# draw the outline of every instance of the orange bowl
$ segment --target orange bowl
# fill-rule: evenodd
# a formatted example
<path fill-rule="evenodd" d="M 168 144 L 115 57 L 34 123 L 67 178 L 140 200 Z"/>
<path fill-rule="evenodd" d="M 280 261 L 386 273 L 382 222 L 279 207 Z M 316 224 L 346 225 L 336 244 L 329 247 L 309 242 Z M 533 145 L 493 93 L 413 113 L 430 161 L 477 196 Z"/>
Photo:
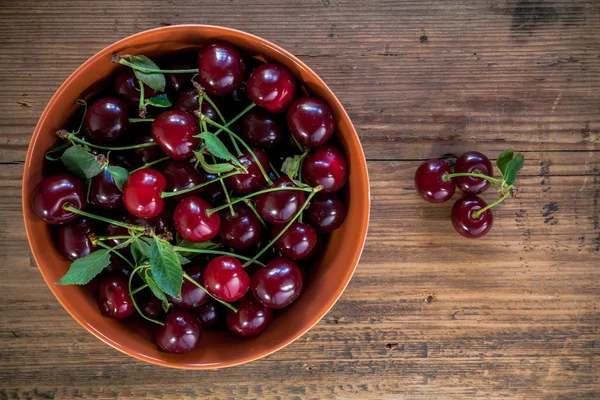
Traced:
<path fill-rule="evenodd" d="M 41 116 L 33 134 L 25 162 L 23 182 L 23 210 L 27 236 L 35 259 L 42 276 L 62 306 L 85 328 L 104 342 L 125 353 L 141 360 L 170 367 L 190 369 L 212 369 L 242 364 L 268 355 L 284 347 L 305 333 L 323 317 L 339 298 L 347 285 L 358 263 L 365 241 L 369 217 L 370 196 L 366 160 L 358 137 L 349 117 L 335 95 L 315 73 L 296 57 L 266 40 L 244 32 L 216 26 L 182 25 L 154 29 L 131 36 L 111 45 L 93 56 L 75 71 L 62 85 L 51 99 Z M 54 285 L 68 269 L 70 263 L 55 249 L 51 230 L 34 212 L 31 206 L 31 195 L 35 187 L 43 178 L 44 153 L 56 144 L 55 131 L 63 128 L 76 109 L 75 100 L 95 93 L 101 83 L 120 67 L 109 60 L 112 54 L 144 54 L 151 57 L 199 47 L 206 42 L 216 39 L 227 41 L 251 55 L 286 66 L 311 94 L 326 101 L 333 109 L 337 126 L 336 137 L 346 154 L 350 171 L 346 194 L 348 215 L 343 226 L 332 234 L 322 258 L 312 270 L 302 294 L 295 303 L 280 312 L 261 336 L 246 339 L 224 332 L 205 332 L 199 347 L 191 353 L 180 355 L 170 354 L 159 351 L 148 329 L 137 322 L 123 322 L 102 316 L 99 311 L 96 296 L 84 287 Z"/>

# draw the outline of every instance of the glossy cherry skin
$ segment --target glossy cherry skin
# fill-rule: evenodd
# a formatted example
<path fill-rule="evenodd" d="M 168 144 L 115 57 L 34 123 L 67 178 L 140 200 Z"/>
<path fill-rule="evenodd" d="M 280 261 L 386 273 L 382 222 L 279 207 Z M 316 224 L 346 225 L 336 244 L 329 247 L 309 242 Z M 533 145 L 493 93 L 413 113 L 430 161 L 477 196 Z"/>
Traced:
<path fill-rule="evenodd" d="M 166 192 L 176 192 L 196 186 L 203 183 L 202 176 L 195 168 L 193 164 L 187 161 L 168 160 L 162 165 L 161 172 L 167 181 Z M 201 192 L 201 188 L 190 192 L 188 192 L 181 195 L 171 197 L 174 201 L 179 201 L 188 196 L 193 195 L 197 195 Z"/>
<path fill-rule="evenodd" d="M 225 179 L 228 186 L 237 192 L 245 194 L 254 192 L 267 183 L 258 165 L 250 153 L 246 152 L 237 158 L 246 168 L 249 173 L 233 175 Z M 265 171 L 269 171 L 269 162 L 267 157 L 263 150 L 254 148 L 253 151 Z"/>
<path fill-rule="evenodd" d="M 137 161 L 141 164 L 146 164 L 157 160 L 165 157 L 165 154 L 159 146 L 150 146 L 148 147 L 143 147 L 132 150 L 134 156 Z M 133 144 L 154 143 L 155 141 L 153 137 L 146 135 L 142 135 L 134 138 Z"/>
<path fill-rule="evenodd" d="M 454 171 L 456 173 L 472 173 L 477 172 L 488 176 L 493 177 L 493 167 L 488 157 L 481 153 L 473 151 L 463 153 L 456 159 Z M 454 179 L 457 187 L 465 194 L 479 194 L 486 190 L 491 184 L 490 182 L 482 178 L 466 176 L 467 177 L 455 177 Z"/>
<path fill-rule="evenodd" d="M 200 83 L 209 94 L 221 96 L 231 93 L 234 89 L 240 85 L 245 76 L 246 71 L 244 61 L 238 50 L 233 46 L 224 42 L 217 42 L 209 45 L 200 50 L 198 56 L 199 70 L 198 79 Z"/>
<path fill-rule="evenodd" d="M 79 215 L 63 209 L 64 204 L 69 204 L 78 209 L 83 209 L 86 203 L 85 188 L 84 183 L 79 179 L 72 175 L 64 173 L 46 178 L 39 183 L 33 191 L 32 200 L 32 207 L 37 215 L 48 224 L 63 224 L 76 219 Z"/>
<path fill-rule="evenodd" d="M 305 213 L 307 220 L 318 232 L 329 233 L 339 228 L 343 223 L 346 217 L 347 211 L 345 204 L 335 195 L 323 193 L 317 193 L 311 200 L 310 204 Z"/>
<path fill-rule="evenodd" d="M 298 260 L 309 256 L 316 244 L 317 240 L 317 235 L 315 229 L 309 225 L 304 223 L 294 222 L 275 243 L 275 246 L 282 255 L 292 260 Z M 281 230 L 285 226 L 281 225 L 273 226 L 272 235 L 274 238 Z"/>
<path fill-rule="evenodd" d="M 115 275 L 119 275 L 127 277 L 131 274 L 132 270 L 121 258 L 113 254 L 110 257 L 110 263 L 102 272 L 102 276 L 106 276 L 104 277 Z"/>
<path fill-rule="evenodd" d="M 238 250 L 242 250 L 250 248 L 256 244 L 259 240 L 261 235 L 261 224 L 257 217 L 247 205 L 243 203 L 238 203 L 232 206 L 236 216 L 232 216 L 229 207 L 221 211 L 221 226 L 219 232 L 224 246 Z"/>
<path fill-rule="evenodd" d="M 253 71 L 248 79 L 247 86 L 248 97 L 256 104 L 264 108 L 273 113 L 285 112 L 290 105 L 295 95 L 296 89 L 296 84 L 294 79 L 286 68 L 278 64 L 264 64 Z"/>
<path fill-rule="evenodd" d="M 486 234 L 491 228 L 493 224 L 493 216 L 491 210 L 487 210 L 481 214 L 478 218 L 474 218 L 473 213 L 487 206 L 486 202 L 482 199 L 473 195 L 467 195 L 457 200 L 453 206 L 451 213 L 451 218 L 453 226 L 458 233 L 467 238 L 477 238 Z"/>
<path fill-rule="evenodd" d="M 174 108 L 183 111 L 187 112 L 192 114 L 198 110 L 199 106 L 199 97 L 198 93 L 196 89 L 188 89 L 179 96 L 174 104 Z M 207 101 L 203 101 L 201 108 L 201 113 L 208 118 L 215 121 L 219 118 L 216 111 Z"/>
<path fill-rule="evenodd" d="M 315 187 L 319 185 L 323 186 L 322 193 L 332 193 L 337 191 L 344 186 L 347 180 L 348 174 L 347 162 L 345 156 L 341 150 L 335 146 L 326 144 L 315 149 L 315 151 L 305 159 L 302 168 L 302 177 L 310 186 Z"/>
<path fill-rule="evenodd" d="M 269 192 L 255 196 L 255 206 L 260 216 L 267 222 L 271 224 L 282 224 L 288 222 L 297 212 L 303 205 L 306 199 L 306 192 L 298 190 L 281 190 L 283 191 Z M 294 183 L 286 176 L 282 176 L 273 183 L 272 187 L 295 187 Z"/>
<path fill-rule="evenodd" d="M 215 258 L 208 264 L 204 273 L 204 281 L 206 289 L 214 296 L 219 299 L 228 302 L 236 301 L 242 298 L 248 291 L 250 284 L 250 278 L 238 260 L 234 257 L 223 255 Z"/>
<path fill-rule="evenodd" d="M 242 122 L 242 132 L 245 139 L 253 145 L 263 148 L 270 148 L 278 144 L 282 136 L 282 129 L 278 121 L 270 114 L 260 110 L 252 111 L 245 116 Z"/>
<path fill-rule="evenodd" d="M 303 279 L 301 271 L 296 263 L 283 257 L 279 257 L 270 261 L 266 267 L 260 269 L 252 276 L 251 283 L 251 287 L 254 297 L 264 305 L 271 308 L 276 309 L 285 307 L 292 303 L 301 293 L 303 285 Z"/>
<path fill-rule="evenodd" d="M 273 319 L 273 314 L 272 309 L 263 305 L 250 294 L 240 300 L 237 313 L 231 310 L 227 310 L 226 321 L 227 328 L 236 335 L 245 337 L 256 336 L 262 333 Z"/>
<path fill-rule="evenodd" d="M 101 282 L 99 292 L 99 304 L 101 312 L 106 316 L 117 319 L 121 319 L 131 316 L 135 311 L 133 303 L 128 291 L 128 281 L 125 277 L 118 275 L 114 275 L 108 277 Z"/>
<path fill-rule="evenodd" d="M 223 187 L 219 181 L 214 182 L 202 188 L 202 197 L 209 203 L 215 206 L 222 204 L 226 200 L 225 193 Z M 203 178 L 203 182 L 208 182 L 216 179 L 217 175 L 205 172 L 204 171 Z"/>
<path fill-rule="evenodd" d="M 100 143 L 104 143 L 112 141 L 124 135 L 127 129 L 129 113 L 129 109 L 127 105 L 124 101 L 117 98 L 104 98 L 96 101 L 88 107 L 83 123 L 84 132 L 93 140 Z"/>
<path fill-rule="evenodd" d="M 150 318 L 154 319 L 158 319 L 163 317 L 165 313 L 162 305 L 162 301 L 153 295 L 151 291 L 147 290 L 140 294 L 138 299 L 138 295 L 135 295 L 136 299 L 141 310 L 143 314 Z"/>
<path fill-rule="evenodd" d="M 155 233 L 163 233 L 172 230 L 173 226 L 173 217 L 172 210 L 168 206 L 164 206 L 162 211 L 156 216 L 151 218 L 144 218 L 138 217 L 130 213 L 128 214 L 128 218 L 129 222 L 135 225 L 139 225 L 151 228 L 153 229 Z"/>
<path fill-rule="evenodd" d="M 92 204 L 105 209 L 114 209 L 123 207 L 122 197 L 122 193 L 117 186 L 112 176 L 106 167 L 101 173 L 93 177 L 90 184 L 89 200 Z"/>
<path fill-rule="evenodd" d="M 206 302 L 209 298 L 208 294 L 203 290 L 188 280 L 184 278 L 181 290 L 181 300 L 168 296 L 171 303 L 178 307 L 185 308 L 194 308 Z M 203 284 L 203 280 L 204 266 L 198 265 L 193 265 L 191 266 L 187 266 L 183 269 L 189 276 L 201 285 Z"/>
<path fill-rule="evenodd" d="M 421 164 L 418 168 L 415 174 L 415 186 L 418 193 L 426 200 L 433 203 L 441 203 L 450 199 L 454 194 L 456 188 L 454 178 L 451 178 L 446 181 L 443 180 L 443 175 L 447 174 L 451 174 L 450 168 L 446 162 L 438 159 L 431 159 Z"/>
<path fill-rule="evenodd" d="M 115 92 L 133 109 L 137 110 L 139 106 L 140 96 L 140 90 L 138 81 L 133 71 L 129 67 L 128 69 L 119 74 L 115 80 L 114 85 Z M 148 99 L 157 95 L 159 93 L 145 84 L 144 86 L 144 98 Z"/>
<path fill-rule="evenodd" d="M 203 329 L 207 329 L 211 328 L 217 324 L 221 318 L 222 309 L 221 311 L 214 301 L 210 300 L 203 304 L 193 310 L 202 325 Z"/>
<path fill-rule="evenodd" d="M 156 338 L 158 346 L 164 352 L 181 354 L 190 352 L 196 347 L 202 335 L 203 330 L 196 316 L 188 310 L 178 309 L 174 309 L 168 313 L 163 327 L 158 332 Z"/>
<path fill-rule="evenodd" d="M 93 222 L 87 218 L 83 218 L 66 225 L 59 226 L 56 234 L 57 242 L 57 247 L 62 254 L 73 261 L 86 256 L 95 250 L 95 248 L 88 236 L 88 235 L 92 233 L 95 227 Z"/>
<path fill-rule="evenodd" d="M 163 209 L 164 205 L 164 201 L 160 196 L 166 187 L 166 180 L 160 172 L 150 168 L 140 170 L 136 171 L 131 174 L 124 187 L 122 200 L 127 211 L 138 217 L 149 218 L 159 215 Z"/>
<path fill-rule="evenodd" d="M 194 196 L 188 196 L 179 202 L 175 209 L 174 216 L 174 223 L 176 231 L 185 239 L 195 242 L 201 242 L 209 240 L 218 234 L 220 227 L 220 218 L 218 213 L 214 213 L 209 216 L 206 211 L 213 207 L 201 198 Z"/>
<path fill-rule="evenodd" d="M 332 136 L 335 128 L 335 123 L 332 111 L 328 105 L 320 99 L 312 97 L 304 97 L 295 101 L 290 107 L 287 112 L 287 120 L 288 126 L 292 134 L 301 145 L 305 147 L 314 147 L 322 145 Z"/>
<path fill-rule="evenodd" d="M 189 158 L 201 141 L 193 136 L 200 133 L 200 127 L 196 117 L 190 114 L 180 110 L 170 110 L 162 113 L 153 121 L 151 130 L 152 136 L 156 142 L 169 157 L 176 160 L 183 160 Z"/>

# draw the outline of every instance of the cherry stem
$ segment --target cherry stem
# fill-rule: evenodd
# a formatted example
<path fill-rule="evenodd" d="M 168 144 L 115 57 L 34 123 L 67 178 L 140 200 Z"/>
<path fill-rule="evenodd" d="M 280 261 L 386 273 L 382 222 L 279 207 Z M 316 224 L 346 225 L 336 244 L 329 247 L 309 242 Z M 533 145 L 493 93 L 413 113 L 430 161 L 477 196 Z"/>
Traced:
<path fill-rule="evenodd" d="M 308 195 L 304 203 L 300 209 L 296 213 L 293 217 L 275 237 L 249 261 L 244 264 L 243 267 L 247 266 L 254 262 L 275 243 L 300 216 L 305 208 L 307 207 L 309 203 L 312 198 L 317 192 L 321 190 L 321 187 L 317 187 Z"/>
<path fill-rule="evenodd" d="M 243 173 L 238 171 L 232 171 L 232 172 L 219 176 L 213 180 L 208 181 L 198 185 L 193 186 L 189 188 L 178 191 L 172 192 L 161 192 L 161 198 L 164 198 L 176 196 L 194 191 L 201 188 L 211 184 L 218 180 L 222 180 L 231 176 Z"/>
<path fill-rule="evenodd" d="M 476 177 L 481 178 L 493 183 L 503 184 L 502 180 L 498 179 L 479 173 L 454 173 L 450 174 L 444 174 L 441 179 L 445 182 L 447 182 L 449 178 L 460 177 L 466 177 L 464 176 Z"/>
<path fill-rule="evenodd" d="M 216 112 L 223 124 L 226 124 L 227 122 L 223 116 L 223 115 L 219 109 L 216 105 L 210 98 L 207 94 L 202 95 L 206 100 L 209 105 L 211 105 Z M 240 156 L 242 153 L 239 148 L 235 140 L 229 132 L 230 139 L 235 150 L 237 155 Z"/>
<path fill-rule="evenodd" d="M 259 161 L 258 158 L 252 149 L 236 134 L 227 128 L 222 125 L 217 123 L 209 118 L 204 117 L 205 120 L 210 124 L 219 128 L 221 128 L 227 132 L 240 142 L 245 149 L 251 154 L 255 162 L 256 162 L 268 185 L 272 185 L 273 183 L 264 169 L 262 165 Z"/>
<path fill-rule="evenodd" d="M 140 167 L 129 172 L 130 175 L 135 172 L 143 169 L 148 168 L 155 165 L 168 160 L 171 159 L 167 156 L 168 157 L 161 158 L 157 160 L 147 163 Z"/>
<path fill-rule="evenodd" d="M 272 171 L 278 179 L 281 176 L 277 170 L 276 169 L 270 161 L 269 164 L 269 165 Z"/>
<path fill-rule="evenodd" d="M 129 224 L 122 222 L 103 217 L 83 211 L 76 208 L 68 203 L 63 204 L 63 209 L 74 213 L 80 215 L 90 218 L 118 226 L 140 232 L 146 231 L 146 227 Z"/>
<path fill-rule="evenodd" d="M 217 250 L 203 249 L 199 249 L 189 248 L 178 246 L 173 246 L 175 251 L 184 252 L 203 254 L 225 255 L 237 258 L 248 262 L 251 258 L 237 254 L 229 252 Z M 254 261 L 258 264 L 264 267 L 265 266 L 262 262 Z"/>
<path fill-rule="evenodd" d="M 141 117 L 145 118 L 146 116 L 146 112 L 144 102 L 145 98 L 144 89 L 144 84 L 138 78 L 138 83 L 140 90 L 140 96 L 138 108 L 138 115 Z"/>
<path fill-rule="evenodd" d="M 291 135 L 292 139 L 297 146 L 299 150 L 303 153 L 305 153 L 308 151 L 302 147 L 302 146 L 295 137 L 294 135 Z"/>
<path fill-rule="evenodd" d="M 136 294 L 144 289 L 148 287 L 148 284 L 145 284 L 141 286 L 131 292 L 131 294 L 132 296 Z"/>
<path fill-rule="evenodd" d="M 125 261 L 132 269 L 136 267 L 124 256 L 124 255 L 117 251 L 112 247 L 111 247 L 100 241 L 99 241 L 94 244 L 105 249 L 109 250 L 114 254 Z"/>
<path fill-rule="evenodd" d="M 156 119 L 154 118 L 130 118 L 129 117 L 128 122 L 132 123 L 145 122 L 152 122 Z"/>
<path fill-rule="evenodd" d="M 148 143 L 143 143 L 135 145 L 126 146 L 118 147 L 108 147 L 90 143 L 83 140 L 77 137 L 72 133 L 67 134 L 67 140 L 90 147 L 104 150 L 113 151 L 128 150 L 147 147 L 155 146 L 158 144 L 154 142 Z"/>
<path fill-rule="evenodd" d="M 201 285 L 192 278 L 185 272 L 183 272 L 183 277 L 187 280 L 195 285 L 206 293 L 212 298 L 216 301 L 237 313 L 237 308 L 230 304 L 217 298 L 211 294 L 208 290 Z"/>
<path fill-rule="evenodd" d="M 88 105 L 86 100 L 84 99 L 78 99 L 74 102 L 79 105 L 83 105 L 84 107 L 83 115 L 80 122 L 79 126 L 75 134 L 78 134 L 81 130 L 87 111 Z"/>
<path fill-rule="evenodd" d="M 251 210 L 255 215 L 260 222 L 262 226 L 266 229 L 268 229 L 268 228 L 265 222 L 258 212 L 255 207 L 249 199 L 245 199 L 244 202 Z"/>
<path fill-rule="evenodd" d="M 132 284 L 133 277 L 138 273 L 140 269 L 149 267 L 147 266 L 149 265 L 141 265 L 137 267 L 133 270 L 133 271 L 129 277 L 128 288 L 130 297 L 135 308 L 142 317 L 147 320 L 154 323 L 164 326 L 164 323 L 161 322 L 148 317 L 143 313 L 137 304 L 133 293 L 131 288 Z"/>
<path fill-rule="evenodd" d="M 274 188 L 270 188 L 258 191 L 247 195 L 237 199 L 233 200 L 227 204 L 222 205 L 217 207 L 215 207 L 206 211 L 208 216 L 216 212 L 223 210 L 223 209 L 242 201 L 244 201 L 258 195 L 271 192 L 291 190 L 311 192 L 315 192 L 321 189 L 298 187 L 278 187 Z"/>
<path fill-rule="evenodd" d="M 135 70 L 146 73 L 151 74 L 179 73 L 197 73 L 200 71 L 197 69 L 189 69 L 169 70 L 155 69 L 139 66 L 130 62 L 126 60 L 121 56 L 117 56 L 118 58 L 118 63 L 128 66 Z"/>
<path fill-rule="evenodd" d="M 125 239 L 129 239 L 133 236 L 127 235 L 117 235 L 113 236 L 96 236 L 95 238 L 98 240 L 102 241 L 111 240 Z"/>
<path fill-rule="evenodd" d="M 252 103 L 248 106 L 237 115 L 228 122 L 223 125 L 224 128 L 227 128 L 234 123 L 239 119 L 242 117 L 249 111 L 257 105 L 253 103 Z M 223 128 L 220 128 L 213 134 L 216 135 L 225 130 Z"/>
<path fill-rule="evenodd" d="M 472 216 L 474 219 L 478 219 L 482 213 L 488 210 L 504 201 L 505 199 L 511 195 L 511 193 L 509 189 L 503 196 L 494 202 L 481 209 L 474 212 L 473 212 Z"/>

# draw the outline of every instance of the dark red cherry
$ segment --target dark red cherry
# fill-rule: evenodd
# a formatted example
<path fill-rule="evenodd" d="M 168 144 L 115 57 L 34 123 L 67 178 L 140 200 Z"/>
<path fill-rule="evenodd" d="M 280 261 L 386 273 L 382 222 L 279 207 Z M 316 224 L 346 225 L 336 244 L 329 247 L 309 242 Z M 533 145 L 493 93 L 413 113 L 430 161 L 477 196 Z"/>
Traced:
<path fill-rule="evenodd" d="M 323 101 L 317 98 L 311 97 L 305 97 L 295 101 L 290 107 L 287 112 L 287 122 L 291 132 L 299 143 L 305 147 L 314 147 L 322 145 L 332 136 L 335 128 L 335 123 L 333 113 L 328 105 Z"/>
<path fill-rule="evenodd" d="M 458 157 L 455 163 L 454 172 L 457 173 L 478 173 L 492 177 L 493 177 L 493 167 L 488 157 L 481 153 L 474 151 L 464 153 Z M 455 177 L 456 186 L 464 193 L 469 194 L 478 194 L 484 191 L 490 186 L 490 182 L 484 179 L 477 177 L 464 176 L 462 177 Z"/>
<path fill-rule="evenodd" d="M 175 209 L 174 216 L 174 223 L 176 231 L 185 239 L 195 242 L 201 242 L 209 240 L 218 234 L 220 227 L 220 218 L 218 213 L 214 213 L 209 216 L 206 211 L 213 207 L 201 198 L 194 196 L 188 196 L 179 202 Z"/>
<path fill-rule="evenodd" d="M 73 261 L 86 256 L 95 250 L 94 246 L 88 235 L 92 233 L 95 227 L 93 222 L 86 218 L 81 218 L 69 224 L 59 226 L 56 234 L 57 240 L 57 247 L 62 254 Z"/>
<path fill-rule="evenodd" d="M 215 258 L 208 264 L 204 273 L 204 279 L 205 287 L 212 295 L 221 300 L 228 302 L 232 302 L 238 300 L 244 296 L 248 290 L 250 285 L 250 278 L 238 260 L 234 257 L 223 255 Z"/>
<path fill-rule="evenodd" d="M 238 203 L 232 206 L 236 216 L 232 216 L 229 207 L 221 211 L 221 220 L 220 235 L 224 246 L 239 250 L 247 249 L 253 246 L 259 241 L 261 234 L 261 223 L 251 209 L 245 203 Z"/>
<path fill-rule="evenodd" d="M 129 277 L 132 271 L 131 267 L 126 264 L 121 258 L 113 254 L 110 257 L 110 263 L 102 272 L 103 276 L 119 275 Z"/>
<path fill-rule="evenodd" d="M 127 69 L 118 75 L 114 83 L 115 92 L 133 109 L 138 110 L 140 99 L 140 92 L 139 83 L 132 69 Z M 159 93 L 145 84 L 144 86 L 144 98 L 148 99 L 157 95 Z"/>
<path fill-rule="evenodd" d="M 152 124 L 152 136 L 156 142 L 169 157 L 176 160 L 183 160 L 189 158 L 201 141 L 193 136 L 200 133 L 200 128 L 197 118 L 193 115 L 180 110 L 170 110 L 164 112 L 157 117 Z"/>
<path fill-rule="evenodd" d="M 263 305 L 250 294 L 240 300 L 237 313 L 230 310 L 227 311 L 226 320 L 227 329 L 239 336 L 247 337 L 259 335 L 265 330 L 273 318 L 273 314 L 271 309 Z"/>
<path fill-rule="evenodd" d="M 170 353 L 176 353 L 181 354 L 190 352 L 196 347 L 202 335 L 202 328 L 196 316 L 188 310 L 178 309 L 174 309 L 168 313 L 163 327 L 158 331 L 156 339 L 159 348 L 164 351 Z"/>
<path fill-rule="evenodd" d="M 183 111 L 193 114 L 198 110 L 199 106 L 199 97 L 197 89 L 188 89 L 179 96 L 174 105 L 174 108 Z M 202 101 L 201 113 L 208 118 L 215 121 L 219 118 L 216 110 L 206 101 Z"/>
<path fill-rule="evenodd" d="M 443 175 L 447 174 L 451 174 L 450 168 L 446 162 L 438 159 L 431 159 L 421 164 L 418 168 L 415 174 L 415 186 L 418 193 L 426 200 L 433 203 L 440 203 L 448 200 L 455 194 L 455 178 L 451 178 L 446 181 L 443 180 Z"/>
<path fill-rule="evenodd" d="M 233 46 L 227 43 L 221 42 L 217 42 L 209 45 L 200 50 L 198 56 L 199 70 L 198 79 L 200 83 L 209 94 L 221 96 L 231 93 L 234 89 L 240 85 L 245 76 L 245 66 L 244 61 L 237 49 Z"/>
<path fill-rule="evenodd" d="M 114 209 L 123 207 L 122 196 L 122 192 L 117 186 L 112 176 L 106 167 L 101 173 L 93 177 L 90 184 L 89 200 L 92 204 L 105 209 Z"/>
<path fill-rule="evenodd" d="M 271 224 L 282 224 L 288 222 L 298 211 L 303 205 L 306 199 L 306 192 L 298 190 L 291 191 L 289 190 L 281 190 L 283 191 L 269 192 L 255 196 L 255 206 L 260 216 L 267 222 Z M 295 187 L 295 184 L 286 176 L 282 176 L 273 183 L 272 188 L 281 187 Z"/>
<path fill-rule="evenodd" d="M 493 222 L 493 216 L 491 210 L 487 210 L 482 213 L 476 218 L 474 215 L 475 212 L 482 209 L 487 206 L 486 202 L 482 199 L 473 195 L 467 195 L 456 201 L 452 208 L 451 215 L 452 224 L 456 231 L 465 237 L 470 238 L 477 238 L 483 236 L 491 229 Z"/>
<path fill-rule="evenodd" d="M 181 300 L 171 297 L 169 299 L 171 303 L 178 307 L 187 308 L 194 308 L 204 303 L 209 299 L 209 295 L 203 290 L 188 280 L 184 278 L 181 290 Z M 198 265 L 194 265 L 190 266 L 186 266 L 184 270 L 192 279 L 201 285 L 203 284 L 203 274 L 205 269 L 204 266 Z"/>
<path fill-rule="evenodd" d="M 244 194 L 254 192 L 267 183 L 262 173 L 258 164 L 250 153 L 246 152 L 237 158 L 246 168 L 249 173 L 234 175 L 226 178 L 227 185 L 237 192 Z M 254 148 L 253 151 L 265 171 L 269 171 L 269 162 L 267 157 L 263 150 Z"/>
<path fill-rule="evenodd" d="M 161 172 L 167 181 L 166 192 L 176 192 L 191 188 L 200 184 L 203 183 L 202 176 L 194 167 L 194 165 L 188 161 L 183 161 L 169 160 L 162 165 Z M 181 195 L 171 197 L 174 201 L 179 201 L 188 196 L 193 195 L 197 195 L 201 192 L 201 188 Z"/>
<path fill-rule="evenodd" d="M 309 225 L 304 223 L 294 222 L 275 243 L 275 246 L 282 255 L 292 260 L 298 260 L 308 256 L 316 245 L 317 239 L 316 231 Z M 274 237 L 283 229 L 284 225 L 275 225 L 272 230 L 272 236 Z"/>
<path fill-rule="evenodd" d="M 203 329 L 209 329 L 216 325 L 220 321 L 221 317 L 222 310 L 217 306 L 213 300 L 209 300 L 203 304 L 193 310 L 202 325 Z"/>
<path fill-rule="evenodd" d="M 209 203 L 215 206 L 223 203 L 226 199 L 225 194 L 223 187 L 219 181 L 214 182 L 202 188 L 202 197 Z M 203 178 L 203 182 L 208 182 L 216 179 L 217 175 L 205 172 L 204 171 Z"/>
<path fill-rule="evenodd" d="M 112 318 L 121 319 L 131 316 L 135 311 L 133 303 L 128 291 L 128 281 L 124 276 L 114 275 L 108 277 L 101 282 L 99 292 L 99 306 L 102 314 Z"/>
<path fill-rule="evenodd" d="M 143 292 L 135 295 L 137 303 L 141 310 L 143 314 L 150 318 L 154 319 L 158 319 L 163 317 L 165 313 L 162 304 L 162 300 L 158 299 L 150 290 L 146 290 Z"/>
<path fill-rule="evenodd" d="M 283 257 L 279 257 L 270 261 L 267 266 L 258 270 L 253 276 L 251 282 L 251 287 L 254 297 L 264 305 L 271 308 L 277 309 L 285 307 L 292 303 L 300 295 L 303 285 L 303 279 L 301 271 L 296 263 Z"/>
<path fill-rule="evenodd" d="M 153 229 L 155 233 L 164 233 L 172 230 L 173 226 L 173 215 L 172 211 L 168 206 L 164 206 L 163 209 L 157 216 L 149 218 L 144 218 L 138 217 L 130 213 L 128 214 L 128 218 L 129 222 L 135 225 L 139 225 L 147 227 Z"/>
<path fill-rule="evenodd" d="M 263 148 L 270 148 L 278 144 L 282 136 L 282 130 L 277 120 L 272 115 L 260 110 L 249 112 L 244 118 L 242 124 L 243 130 L 242 130 L 244 138 L 253 145 Z"/>
<path fill-rule="evenodd" d="M 159 215 L 163 209 L 164 205 L 164 201 L 160 196 L 166 187 L 166 181 L 163 175 L 159 172 L 150 168 L 146 168 L 132 173 L 126 183 L 123 192 L 123 202 L 127 211 L 136 216 L 144 218 L 150 218 Z"/>
<path fill-rule="evenodd" d="M 329 233 L 339 228 L 343 223 L 346 217 L 347 210 L 345 204 L 335 195 L 323 193 L 317 193 L 312 199 L 309 206 L 306 210 L 306 217 L 308 222 L 320 232 Z"/>
<path fill-rule="evenodd" d="M 296 90 L 296 84 L 294 79 L 286 68 L 278 64 L 264 64 L 253 71 L 248 79 L 247 86 L 248 97 L 257 105 L 267 109 L 269 111 L 275 113 L 285 112 L 290 105 L 294 97 Z"/>
<path fill-rule="evenodd" d="M 193 73 L 171 73 L 169 74 L 165 74 L 166 82 L 166 91 L 171 99 L 180 93 L 192 87 L 192 81 Z M 173 60 L 166 63 L 165 68 L 167 70 L 185 70 L 194 68 L 190 64 L 182 60 Z"/>
<path fill-rule="evenodd" d="M 96 101 L 88 107 L 83 123 L 84 132 L 93 140 L 100 143 L 104 143 L 109 142 L 123 135 L 127 129 L 129 113 L 129 108 L 125 102 L 117 98 L 104 98 Z"/>
<path fill-rule="evenodd" d="M 69 204 L 78 209 L 83 209 L 86 203 L 85 190 L 83 182 L 74 176 L 69 174 L 60 174 L 46 178 L 39 183 L 34 190 L 32 196 L 32 206 L 36 214 L 45 222 L 49 224 L 63 224 L 76 219 L 79 215 L 63 209 L 64 204 Z"/>
<path fill-rule="evenodd" d="M 133 154 L 137 161 L 141 164 L 146 164 L 157 160 L 165 157 L 165 154 L 159 146 L 150 146 L 148 147 L 143 147 L 132 150 Z M 133 144 L 154 143 L 155 141 L 152 136 L 144 135 L 134 137 Z"/>
<path fill-rule="evenodd" d="M 302 168 L 302 177 L 310 186 L 315 187 L 319 185 L 323 186 L 322 193 L 332 193 L 338 191 L 346 183 L 348 175 L 348 171 L 346 159 L 342 151 L 334 145 L 326 144 L 315 149 L 315 151 L 305 159 Z"/>

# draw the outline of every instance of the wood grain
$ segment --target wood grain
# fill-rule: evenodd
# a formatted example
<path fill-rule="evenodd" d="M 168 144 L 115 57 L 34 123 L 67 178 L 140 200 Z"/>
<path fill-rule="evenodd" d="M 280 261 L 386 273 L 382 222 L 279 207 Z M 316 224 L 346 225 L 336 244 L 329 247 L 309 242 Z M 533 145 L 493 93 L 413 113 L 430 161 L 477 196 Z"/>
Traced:
<path fill-rule="evenodd" d="M 522 398 L 567 399 L 600 397 L 600 375 L 598 371 L 600 230 L 600 6 L 596 1 L 383 1 L 339 0 L 227 2 L 213 1 L 5 1 L 0 2 L 0 221 L 0 399 L 103 398 L 329 398 L 362 399 Z M 242 29 L 269 39 L 299 56 L 331 86 L 354 121 L 367 155 L 371 180 L 372 216 L 367 244 L 357 272 L 340 301 L 314 329 L 287 348 L 255 363 L 222 371 L 180 372 L 140 363 L 108 347 L 87 333 L 63 310 L 46 287 L 30 256 L 19 208 L 22 167 L 30 135 L 47 101 L 66 77 L 96 51 L 125 36 L 148 28 L 181 23 L 210 23 Z M 511 144 L 526 152 L 526 164 L 519 182 L 520 195 L 496 209 L 494 230 L 481 240 L 468 241 L 455 234 L 448 219 L 451 204 L 429 205 L 418 199 L 412 181 L 415 167 L 427 158 L 478 150 L 493 156 Z"/>

